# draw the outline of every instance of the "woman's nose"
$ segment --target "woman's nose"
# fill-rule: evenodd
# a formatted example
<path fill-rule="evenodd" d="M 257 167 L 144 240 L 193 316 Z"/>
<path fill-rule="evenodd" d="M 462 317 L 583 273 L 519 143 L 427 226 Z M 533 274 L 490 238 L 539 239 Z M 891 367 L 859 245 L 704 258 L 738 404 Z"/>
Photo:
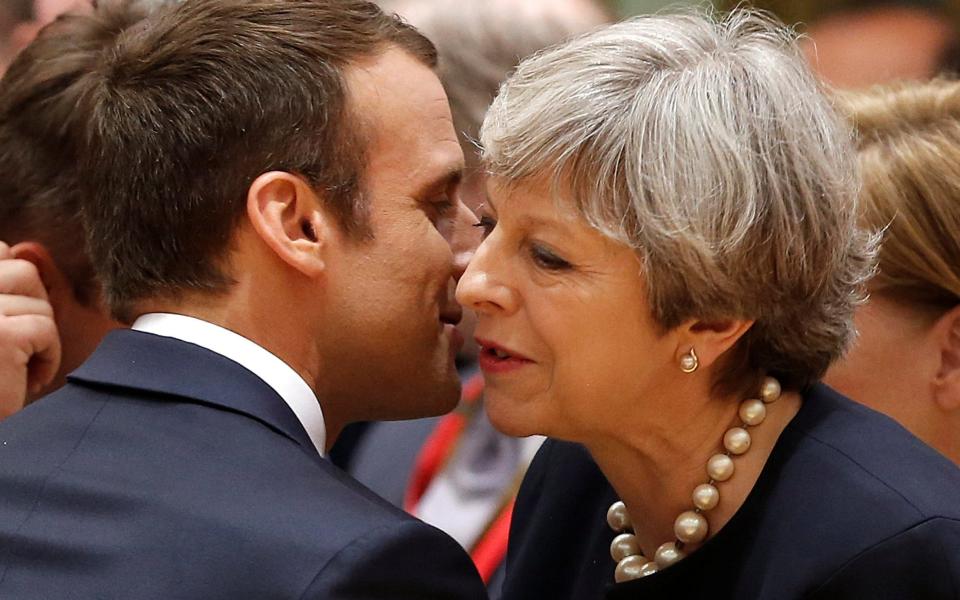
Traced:
<path fill-rule="evenodd" d="M 454 278 L 459 281 L 463 275 L 469 263 L 473 257 L 481 240 L 481 230 L 474 226 L 477 220 L 473 212 L 462 202 L 458 202 L 458 206 L 453 229 L 449 239 L 449 243 L 453 257 Z"/>
<path fill-rule="evenodd" d="M 507 282 L 504 257 L 498 256 L 497 249 L 492 241 L 494 237 L 488 237 L 477 250 L 459 281 L 456 292 L 457 301 L 466 308 L 472 309 L 481 315 L 488 315 L 498 312 L 512 312 L 517 306 L 517 293 Z"/>

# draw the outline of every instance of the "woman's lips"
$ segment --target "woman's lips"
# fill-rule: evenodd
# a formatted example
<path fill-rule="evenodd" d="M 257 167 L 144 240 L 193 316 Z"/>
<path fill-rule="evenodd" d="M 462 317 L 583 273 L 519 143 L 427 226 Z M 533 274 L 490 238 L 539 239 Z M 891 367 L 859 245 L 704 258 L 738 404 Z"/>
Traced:
<path fill-rule="evenodd" d="M 478 359 L 480 367 L 485 373 L 494 374 L 498 374 L 510 372 L 521 368 L 526 365 L 533 364 L 533 361 L 522 355 L 493 342 L 478 337 L 476 340 L 481 347 Z"/>

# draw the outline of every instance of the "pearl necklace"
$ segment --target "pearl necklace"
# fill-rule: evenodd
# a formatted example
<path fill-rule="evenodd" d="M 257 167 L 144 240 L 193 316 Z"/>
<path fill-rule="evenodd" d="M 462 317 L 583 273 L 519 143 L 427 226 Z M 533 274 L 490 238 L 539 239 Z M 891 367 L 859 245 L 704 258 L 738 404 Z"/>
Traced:
<path fill-rule="evenodd" d="M 778 380 L 766 376 L 760 390 L 760 399 L 747 399 L 740 404 L 738 413 L 741 424 L 727 430 L 723 437 L 724 452 L 713 455 L 707 462 L 706 469 L 709 480 L 695 488 L 692 495 L 693 509 L 685 511 L 678 516 L 674 524 L 675 541 L 667 542 L 658 547 L 652 561 L 642 554 L 637 537 L 632 533 L 633 525 L 622 500 L 611 505 L 607 513 L 607 522 L 614 531 L 620 533 L 613 540 L 610 547 L 611 556 L 617 563 L 614 580 L 618 583 L 650 575 L 675 563 L 685 557 L 684 545 L 701 543 L 707 536 L 710 528 L 702 513 L 716 507 L 720 499 L 719 492 L 715 484 L 730 479 L 735 471 L 732 457 L 745 454 L 750 448 L 751 438 L 747 429 L 761 424 L 766 416 L 766 406 L 780 398 L 781 388 Z"/>

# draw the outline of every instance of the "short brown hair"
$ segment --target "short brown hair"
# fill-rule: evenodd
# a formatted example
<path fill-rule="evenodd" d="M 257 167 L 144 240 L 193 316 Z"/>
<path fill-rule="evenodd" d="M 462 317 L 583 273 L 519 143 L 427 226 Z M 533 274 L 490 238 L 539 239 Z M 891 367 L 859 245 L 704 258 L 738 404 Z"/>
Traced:
<path fill-rule="evenodd" d="M 858 131 L 858 156 L 863 177 L 862 201 L 863 219 L 867 226 L 885 229 L 879 260 L 879 272 L 870 285 L 872 290 L 916 305 L 949 308 L 960 302 L 960 180 L 960 81 L 935 80 L 927 83 L 904 83 L 857 93 L 839 95 L 839 104 Z"/>
<path fill-rule="evenodd" d="M 95 65 L 100 52 L 123 30 L 142 19 L 159 0 L 102 0 L 95 11 L 63 15 L 42 31 L 34 42 L 21 52 L 0 82 L 0 239 L 10 244 L 31 240 L 43 243 L 69 280 L 79 301 L 89 303 L 96 295 L 97 286 L 84 247 L 80 215 L 80 183 L 73 146 L 67 132 L 73 123 L 83 119 L 82 111 L 76 109 L 75 96 L 69 89 Z"/>
<path fill-rule="evenodd" d="M 104 284 L 107 301 L 116 318 L 130 320 L 134 302 L 152 297 L 176 298 L 186 292 L 219 293 L 233 282 L 222 266 L 236 227 L 242 219 L 248 187 L 259 174 L 276 169 L 299 174 L 315 187 L 348 234 L 369 235 L 361 192 L 364 143 L 362 115 L 351 115 L 343 75 L 345 68 L 394 44 L 433 68 L 437 62 L 433 45 L 413 28 L 381 12 L 374 3 L 358 0 L 187 0 L 124 33 L 84 84 L 83 94 L 91 115 L 84 164 L 90 190 L 84 209 L 91 255 Z"/>

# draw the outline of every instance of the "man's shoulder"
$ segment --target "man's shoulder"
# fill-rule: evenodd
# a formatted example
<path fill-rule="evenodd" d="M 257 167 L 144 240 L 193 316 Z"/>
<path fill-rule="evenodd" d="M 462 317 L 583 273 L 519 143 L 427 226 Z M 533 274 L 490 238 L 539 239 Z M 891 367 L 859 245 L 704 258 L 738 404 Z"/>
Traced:
<path fill-rule="evenodd" d="M 480 584 L 468 557 L 451 539 L 387 503 L 314 452 L 254 417 L 215 405 L 130 390 L 83 385 L 70 385 L 0 425 L 0 549 L 18 546 L 14 555 L 0 551 L 0 597 L 20 598 L 45 590 L 53 597 L 84 590 L 100 593 L 107 580 L 127 590 L 142 585 L 157 592 L 153 597 L 323 597 L 334 588 L 360 585 L 366 572 L 404 570 L 408 586 L 440 576 L 448 588 L 469 599 Z M 211 595 L 202 591 L 225 577 L 233 583 Z M 74 571 L 69 564 L 88 561 L 89 570 Z"/>

